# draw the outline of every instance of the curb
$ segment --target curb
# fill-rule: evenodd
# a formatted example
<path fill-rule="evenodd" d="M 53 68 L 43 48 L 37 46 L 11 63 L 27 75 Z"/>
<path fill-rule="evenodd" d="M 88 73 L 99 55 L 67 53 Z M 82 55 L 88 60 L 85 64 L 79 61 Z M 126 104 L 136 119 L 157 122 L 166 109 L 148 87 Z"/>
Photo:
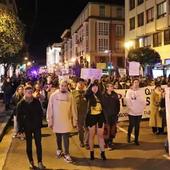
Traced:
<path fill-rule="evenodd" d="M 13 116 L 12 117 L 12 113 L 10 110 L 9 114 L 8 112 L 4 114 L 6 114 L 8 115 L 4 118 L 4 122 L 1 124 L 0 131 L 0 147 L 2 151 L 2 153 L 0 155 L 0 170 L 2 170 L 5 164 L 7 157 L 7 155 L 10 149 L 12 142 L 12 133 L 8 132 L 10 133 L 6 133 L 7 128 L 10 123 Z"/>
<path fill-rule="evenodd" d="M 4 166 L 6 162 L 7 156 L 11 147 L 12 143 L 12 133 L 8 133 L 10 134 L 5 135 L 2 142 L 0 144 L 2 144 L 3 148 L 2 147 L 3 151 L 2 149 L 2 154 L 0 154 L 0 170 L 3 170 Z"/>
<path fill-rule="evenodd" d="M 0 142 L 1 142 L 6 131 L 8 126 L 11 121 L 12 117 L 12 112 L 11 110 L 9 115 L 5 117 L 5 121 L 1 124 L 0 131 Z"/>

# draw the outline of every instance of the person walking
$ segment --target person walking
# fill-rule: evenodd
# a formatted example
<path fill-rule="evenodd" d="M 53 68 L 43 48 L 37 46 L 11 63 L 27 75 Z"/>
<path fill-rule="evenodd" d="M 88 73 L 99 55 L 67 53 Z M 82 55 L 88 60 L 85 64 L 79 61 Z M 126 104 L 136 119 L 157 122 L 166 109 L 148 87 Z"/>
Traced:
<path fill-rule="evenodd" d="M 140 123 L 145 106 L 146 105 L 144 91 L 142 91 L 139 87 L 139 81 L 138 79 L 134 79 L 132 82 L 132 84 L 131 88 L 127 90 L 126 97 L 126 101 L 129 112 L 128 111 L 129 120 L 128 133 L 127 140 L 129 144 L 131 141 L 131 134 L 134 127 L 135 130 L 135 144 L 138 145 L 139 145 L 139 139 L 138 141 L 139 135 Z"/>
<path fill-rule="evenodd" d="M 14 89 L 13 88 L 11 81 L 9 77 L 5 78 L 5 79 L 1 88 L 2 88 L 2 90 L 4 93 L 4 101 L 6 110 L 10 110 L 10 104 L 12 97 Z"/>
<path fill-rule="evenodd" d="M 13 138 L 20 137 L 22 138 L 20 139 L 24 139 L 23 137 L 23 133 L 19 134 L 18 131 L 17 115 L 16 109 L 17 107 L 17 105 L 22 98 L 23 98 L 24 94 L 24 87 L 25 86 L 21 85 L 17 87 L 16 91 L 12 97 L 12 105 L 14 106 L 13 111 L 14 126 L 14 133 Z"/>
<path fill-rule="evenodd" d="M 78 120 L 78 132 L 79 136 L 80 146 L 83 147 L 85 146 L 87 150 L 88 148 L 89 150 L 88 137 L 88 130 L 86 126 L 85 128 L 85 118 L 87 111 L 87 101 L 85 97 L 85 89 L 86 87 L 83 79 L 80 79 L 78 83 L 77 84 L 76 91 L 75 89 L 72 93 L 74 98 L 75 98 L 77 109 L 78 117 L 77 122 Z"/>
<path fill-rule="evenodd" d="M 119 99 L 117 94 L 114 90 L 113 84 L 111 83 L 107 83 L 106 86 L 106 91 L 103 95 L 103 109 L 106 119 L 106 125 L 105 125 L 107 135 L 106 133 L 106 136 L 105 143 L 109 150 L 112 150 L 113 148 L 113 138 L 115 138 L 117 129 L 118 116 L 120 109 L 120 104 Z"/>
<path fill-rule="evenodd" d="M 105 117 L 103 111 L 102 100 L 102 96 L 99 90 L 99 86 L 98 83 L 92 81 L 89 87 L 86 92 L 85 96 L 88 102 L 88 109 L 86 119 L 86 127 L 88 127 L 89 131 L 89 138 L 90 156 L 90 160 L 94 160 L 95 159 L 94 154 L 94 137 L 96 132 L 97 132 L 99 147 L 100 145 L 101 156 L 102 160 L 106 160 L 105 151 L 105 149 L 104 144 L 105 146 L 104 137 L 104 129 Z"/>
<path fill-rule="evenodd" d="M 26 86 L 24 89 L 24 96 L 22 100 L 18 103 L 17 108 L 17 118 L 19 127 L 19 131 L 23 129 L 25 129 L 24 130 L 26 137 L 26 150 L 27 156 L 29 160 L 31 170 L 36 168 L 34 162 L 32 152 L 32 135 L 33 133 L 36 147 L 38 164 L 38 168 L 41 169 L 45 169 L 45 167 L 42 162 L 42 154 L 41 135 L 41 130 L 43 113 L 41 105 L 38 99 L 33 98 L 33 90 L 32 86 Z"/>
<path fill-rule="evenodd" d="M 65 161 L 69 163 L 73 162 L 69 152 L 69 135 L 73 128 L 77 126 L 77 113 L 75 101 L 72 94 L 69 92 L 68 91 L 68 85 L 67 81 L 61 81 L 60 85 L 59 86 L 59 90 L 57 90 L 50 96 L 47 109 L 47 117 L 48 127 L 52 128 L 54 133 L 56 134 L 57 142 L 57 153 L 56 151 L 57 158 L 61 158 L 63 156 Z M 64 152 L 63 154 L 62 145 L 62 139 L 64 143 Z"/>

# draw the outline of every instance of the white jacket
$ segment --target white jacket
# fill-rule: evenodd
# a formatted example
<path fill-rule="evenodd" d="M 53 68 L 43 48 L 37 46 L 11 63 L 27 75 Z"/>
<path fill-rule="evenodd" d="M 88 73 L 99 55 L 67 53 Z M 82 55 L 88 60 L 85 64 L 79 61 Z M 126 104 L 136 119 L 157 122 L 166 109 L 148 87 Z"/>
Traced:
<path fill-rule="evenodd" d="M 47 111 L 47 118 L 48 126 L 52 126 L 53 132 L 56 133 L 64 133 L 71 132 L 73 128 L 73 126 L 76 126 L 77 124 L 77 112 L 75 102 L 73 97 L 71 93 L 62 93 L 58 90 L 55 92 L 50 96 Z"/>
<path fill-rule="evenodd" d="M 126 94 L 126 103 L 129 111 L 128 113 L 129 115 L 138 116 L 143 114 L 144 109 L 146 105 L 144 90 L 140 89 L 136 90 L 130 89 L 129 88 Z"/>

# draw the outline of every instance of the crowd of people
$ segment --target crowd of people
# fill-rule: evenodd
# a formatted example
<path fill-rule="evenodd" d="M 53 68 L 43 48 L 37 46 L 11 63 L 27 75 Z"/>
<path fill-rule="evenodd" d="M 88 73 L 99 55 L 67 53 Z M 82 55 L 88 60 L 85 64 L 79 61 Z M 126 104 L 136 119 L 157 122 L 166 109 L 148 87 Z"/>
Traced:
<path fill-rule="evenodd" d="M 31 168 L 35 169 L 35 166 L 32 154 L 32 135 L 33 133 L 37 151 L 38 168 L 45 169 L 42 159 L 41 130 L 43 118 L 47 120 L 48 126 L 56 134 L 57 148 L 56 154 L 57 158 L 63 157 L 66 162 L 72 162 L 69 150 L 69 137 L 73 128 L 76 128 L 78 132 L 80 147 L 85 147 L 89 152 L 90 161 L 95 159 L 94 146 L 94 136 L 97 135 L 102 160 L 106 160 L 105 149 L 113 150 L 113 140 L 116 136 L 118 119 L 120 108 L 119 96 L 113 89 L 127 89 L 126 102 L 128 109 L 129 122 L 127 138 L 127 142 L 131 144 L 131 134 L 134 127 L 135 140 L 134 143 L 140 145 L 139 138 L 140 123 L 146 103 L 143 93 L 140 87 L 151 86 L 155 86 L 155 87 L 151 95 L 151 111 L 149 125 L 152 129 L 153 133 L 158 135 L 164 133 L 164 128 L 166 124 L 165 95 L 164 91 L 161 87 L 161 85 L 170 84 L 170 78 L 160 77 L 154 80 L 148 77 L 142 77 L 134 78 L 126 77 L 102 76 L 100 80 L 91 79 L 86 80 L 76 77 L 72 77 L 68 80 L 60 80 L 60 77 L 48 74 L 42 74 L 37 77 L 28 77 L 24 75 L 3 78 L 3 82 L 2 89 L 4 93 L 4 102 L 6 106 L 6 110 L 11 109 L 13 110 L 14 120 L 14 138 L 19 138 L 22 140 L 26 139 L 26 151 Z M 62 149 L 62 141 L 64 145 Z"/>

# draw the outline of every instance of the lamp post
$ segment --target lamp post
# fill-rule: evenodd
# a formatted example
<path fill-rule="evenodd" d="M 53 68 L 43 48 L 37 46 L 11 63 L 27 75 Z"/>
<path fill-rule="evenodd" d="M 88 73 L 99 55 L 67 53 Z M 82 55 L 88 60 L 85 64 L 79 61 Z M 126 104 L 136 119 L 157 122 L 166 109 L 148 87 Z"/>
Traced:
<path fill-rule="evenodd" d="M 126 50 L 127 48 L 127 52 L 130 52 L 128 51 L 134 47 L 134 41 L 128 41 L 124 43 L 124 46 Z M 127 69 L 126 66 L 127 68 L 126 62 L 126 58 L 127 58 L 125 53 L 125 66 L 124 64 L 126 70 Z"/>
<path fill-rule="evenodd" d="M 107 67 L 109 71 L 109 75 L 111 75 L 111 71 L 113 68 L 112 61 L 112 57 L 111 59 L 112 55 L 112 51 L 110 50 L 105 50 L 104 53 L 108 54 L 109 58 L 108 66 Z"/>

